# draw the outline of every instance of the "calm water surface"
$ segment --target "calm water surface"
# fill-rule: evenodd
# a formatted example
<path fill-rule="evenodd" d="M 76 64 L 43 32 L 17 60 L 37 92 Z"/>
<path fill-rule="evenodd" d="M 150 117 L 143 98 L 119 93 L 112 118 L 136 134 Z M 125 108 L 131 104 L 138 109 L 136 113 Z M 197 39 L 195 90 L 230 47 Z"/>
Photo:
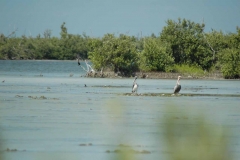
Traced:
<path fill-rule="evenodd" d="M 131 146 L 134 150 L 139 151 L 146 150 L 152 152 L 149 154 L 136 154 L 136 159 L 164 159 L 168 156 L 163 137 L 164 131 L 158 128 L 164 123 L 159 121 L 165 117 L 178 116 L 180 117 L 181 113 L 187 113 L 187 122 L 194 126 L 199 121 L 198 114 L 204 115 L 208 120 L 209 125 L 215 125 L 220 126 L 229 131 L 227 136 L 230 141 L 230 152 L 235 159 L 240 159 L 240 97 L 240 80 L 191 80 L 181 79 L 182 91 L 181 89 L 182 96 L 172 96 L 168 97 L 160 96 L 126 96 L 125 93 L 130 93 L 133 79 L 128 79 L 88 78 L 84 77 L 85 73 L 78 65 L 76 61 L 0 61 L 0 140 L 1 144 L 0 149 L 5 159 L 12 160 L 25 159 L 23 160 L 42 159 L 87 159 L 91 160 L 96 159 L 100 160 L 113 159 L 116 153 L 106 153 L 107 150 L 112 151 L 118 148 L 120 144 Z M 138 79 L 137 81 L 140 86 L 138 92 L 143 94 L 146 93 L 172 93 L 176 80 L 170 80 L 162 79 L 158 80 L 150 79 Z M 166 110 L 166 107 L 176 106 L 177 110 L 175 112 Z M 199 94 L 202 96 L 184 96 L 184 94 Z M 18 150 L 14 152 L 7 152 L 6 148 Z M 213 94 L 216 96 L 204 96 L 204 94 Z M 88 87 L 83 87 L 85 83 Z M 223 95 L 233 95 L 231 96 L 221 96 Z"/>

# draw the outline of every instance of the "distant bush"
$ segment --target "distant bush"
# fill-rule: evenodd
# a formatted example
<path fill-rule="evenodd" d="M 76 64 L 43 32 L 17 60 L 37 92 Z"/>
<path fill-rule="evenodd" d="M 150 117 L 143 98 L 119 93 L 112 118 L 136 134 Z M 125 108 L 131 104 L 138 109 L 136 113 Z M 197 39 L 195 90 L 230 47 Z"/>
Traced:
<path fill-rule="evenodd" d="M 92 63 L 95 70 L 103 71 L 110 70 L 123 76 L 131 76 L 139 71 L 144 72 L 178 72 L 194 76 L 202 76 L 206 71 L 211 72 L 222 72 L 224 78 L 240 78 L 239 62 L 240 46 L 240 27 L 236 27 L 236 33 L 225 33 L 214 30 L 208 33 L 204 33 L 205 23 L 196 23 L 190 20 L 178 18 L 177 22 L 170 19 L 166 21 L 166 24 L 160 32 L 159 37 L 153 34 L 150 36 L 131 36 L 123 34 L 114 34 L 107 33 L 101 38 L 92 37 L 88 36 L 84 33 L 81 35 L 69 33 L 65 22 L 62 23 L 61 27 L 60 37 L 52 37 L 51 30 L 47 29 L 43 34 L 40 34 L 35 37 L 22 35 L 21 37 L 16 37 L 15 31 L 8 35 L 0 34 L 0 59 L 9 59 L 13 60 L 26 59 L 45 59 L 68 60 L 74 60 L 78 56 L 82 59 L 89 59 Z"/>
<path fill-rule="evenodd" d="M 175 65 L 169 70 L 172 72 L 180 73 L 184 74 L 188 74 L 194 77 L 197 76 L 203 76 L 205 74 L 205 70 L 204 72 L 201 67 L 196 66 L 192 66 L 185 64 L 181 64 L 183 65 Z"/>
<path fill-rule="evenodd" d="M 140 54 L 139 52 L 140 65 L 140 69 L 143 71 L 161 71 L 165 72 L 170 67 L 174 64 L 174 59 L 171 54 L 169 46 L 164 42 L 162 42 L 159 40 L 155 38 L 146 38 L 144 42 L 144 49 Z"/>
<path fill-rule="evenodd" d="M 239 78 L 240 76 L 240 50 L 238 49 L 223 49 L 219 54 L 219 62 L 221 67 L 221 71 L 223 74 L 224 78 L 229 79 Z"/>
<path fill-rule="evenodd" d="M 93 39 L 89 42 L 89 46 L 92 48 L 90 53 L 89 51 L 89 57 L 91 60 L 95 69 L 99 70 L 105 68 L 110 68 L 116 73 L 120 72 L 122 76 L 129 76 L 134 72 L 138 70 L 137 57 L 137 49 L 134 42 L 130 36 L 124 35 L 116 36 L 113 34 L 106 34 L 101 40 L 99 39 Z"/>

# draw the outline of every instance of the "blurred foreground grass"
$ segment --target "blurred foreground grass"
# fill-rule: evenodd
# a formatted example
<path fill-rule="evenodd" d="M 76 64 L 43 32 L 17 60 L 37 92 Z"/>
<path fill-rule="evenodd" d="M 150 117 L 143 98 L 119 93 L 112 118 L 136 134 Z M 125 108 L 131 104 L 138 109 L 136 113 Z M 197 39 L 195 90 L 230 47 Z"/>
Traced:
<path fill-rule="evenodd" d="M 157 142 L 161 145 L 165 145 L 167 149 L 166 153 L 168 153 L 167 160 L 232 160 L 231 156 L 229 152 L 229 140 L 227 139 L 227 135 L 230 131 L 225 129 L 221 126 L 215 124 L 206 119 L 208 118 L 200 114 L 194 115 L 197 120 L 193 121 L 189 117 L 193 116 L 189 113 L 183 113 L 173 105 L 165 106 L 165 112 L 168 116 L 164 116 L 159 119 L 158 132 L 158 136 L 155 137 Z M 116 160 L 137 160 L 135 152 L 131 152 L 131 148 L 127 150 L 125 149 L 120 152 L 115 157 Z M 121 114 L 124 112 L 118 112 Z"/>
<path fill-rule="evenodd" d="M 163 129 L 167 132 L 164 136 L 167 147 L 171 154 L 170 155 L 169 159 L 174 160 L 230 160 L 228 152 L 228 141 L 226 137 L 227 131 L 220 127 L 215 125 L 211 125 L 206 121 L 204 117 L 199 116 L 199 120 L 196 124 L 192 124 L 188 121 L 183 124 L 179 124 L 178 119 L 168 118 L 164 119 L 165 124 Z M 185 117 L 189 116 L 186 113 L 184 116 Z"/>

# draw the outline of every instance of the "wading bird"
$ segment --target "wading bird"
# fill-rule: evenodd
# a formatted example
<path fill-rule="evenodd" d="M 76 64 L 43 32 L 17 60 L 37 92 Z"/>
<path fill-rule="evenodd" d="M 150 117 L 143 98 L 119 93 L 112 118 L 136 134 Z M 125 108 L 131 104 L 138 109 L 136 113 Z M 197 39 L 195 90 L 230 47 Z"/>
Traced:
<path fill-rule="evenodd" d="M 132 91 L 132 93 L 137 93 L 138 85 L 136 82 L 137 78 L 137 76 L 135 76 L 135 78 L 133 82 Z"/>
<path fill-rule="evenodd" d="M 178 79 L 175 87 L 174 88 L 174 94 L 178 94 L 179 93 L 181 89 L 180 80 L 181 76 L 178 76 Z"/>

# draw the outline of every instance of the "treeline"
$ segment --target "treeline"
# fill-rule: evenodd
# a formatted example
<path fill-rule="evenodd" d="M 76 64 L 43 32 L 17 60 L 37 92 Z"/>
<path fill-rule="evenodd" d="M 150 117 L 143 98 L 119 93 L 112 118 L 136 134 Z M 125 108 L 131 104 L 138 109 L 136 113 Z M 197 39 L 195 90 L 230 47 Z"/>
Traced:
<path fill-rule="evenodd" d="M 39 35 L 35 37 L 27 37 L 24 35 L 21 37 L 15 37 L 15 31 L 8 36 L 1 34 L 0 37 L 0 59 L 46 59 L 67 60 L 71 60 L 76 58 L 76 54 L 80 54 L 83 58 L 87 58 L 88 50 L 88 41 L 89 37 L 84 34 L 82 35 L 78 35 L 68 34 L 66 26 L 64 22 L 61 26 L 61 34 L 60 32 L 61 38 L 55 37 L 51 37 L 51 30 L 46 30 L 43 34 L 43 36 Z"/>
<path fill-rule="evenodd" d="M 47 30 L 41 35 L 34 37 L 16 37 L 14 32 L 9 35 L 0 34 L 0 59 L 46 59 L 69 60 L 77 59 L 77 54 L 83 59 L 90 59 L 95 69 L 100 70 L 110 69 L 123 75 L 128 76 L 137 71 L 147 72 L 150 71 L 173 72 L 180 72 L 185 69 L 198 72 L 221 71 L 225 78 L 240 78 L 240 28 L 236 27 L 236 33 L 224 33 L 220 31 L 213 30 L 207 33 L 204 32 L 205 23 L 196 23 L 189 20 L 179 18 L 178 21 L 168 20 L 165 26 L 158 36 L 154 35 L 142 37 L 131 36 L 123 34 L 118 35 L 112 34 L 106 34 L 100 38 L 90 37 L 85 34 L 79 35 L 69 34 L 64 22 L 61 26 L 60 38 L 51 36 L 51 31 Z"/>

